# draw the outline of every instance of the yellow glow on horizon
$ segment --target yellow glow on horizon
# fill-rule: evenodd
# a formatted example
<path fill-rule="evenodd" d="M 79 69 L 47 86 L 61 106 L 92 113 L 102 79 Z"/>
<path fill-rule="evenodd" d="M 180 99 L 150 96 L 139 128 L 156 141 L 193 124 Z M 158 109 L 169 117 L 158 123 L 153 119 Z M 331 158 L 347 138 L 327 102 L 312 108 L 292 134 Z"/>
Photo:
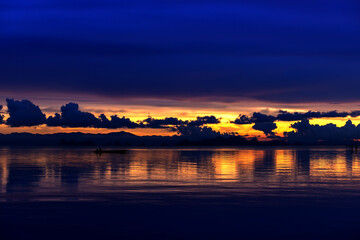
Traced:
<path fill-rule="evenodd" d="M 351 120 L 353 124 L 357 125 L 360 124 L 360 117 L 352 118 L 354 117 L 347 117 L 343 118 L 327 118 L 313 119 L 309 121 L 312 124 L 325 125 L 331 123 L 332 123 L 339 127 L 344 126 L 348 120 Z"/>
<path fill-rule="evenodd" d="M 123 131 L 131 133 L 140 136 L 148 136 L 152 135 L 171 136 L 177 133 L 171 132 L 166 129 L 154 129 L 146 128 L 130 129 L 124 128 L 120 129 L 88 128 L 73 128 L 53 127 L 49 127 L 44 125 L 33 127 L 22 127 L 12 128 L 8 126 L 4 125 L 0 125 L 0 134 L 21 133 L 43 134 L 66 133 L 74 133 L 78 132 L 92 134 L 105 134 L 115 132 L 119 132 Z"/>

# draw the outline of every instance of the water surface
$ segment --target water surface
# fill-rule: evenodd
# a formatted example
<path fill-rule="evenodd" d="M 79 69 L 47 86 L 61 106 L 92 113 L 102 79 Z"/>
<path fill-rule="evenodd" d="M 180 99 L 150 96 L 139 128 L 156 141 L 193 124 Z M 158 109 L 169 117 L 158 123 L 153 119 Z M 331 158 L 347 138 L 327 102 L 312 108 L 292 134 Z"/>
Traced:
<path fill-rule="evenodd" d="M 236 148 L 214 149 L 131 149 L 128 154 L 108 154 L 96 155 L 88 148 L 0 148 L 0 208 L 0 222 L 6 233 L 7 239 L 35 239 L 46 238 L 50 234 L 55 238 L 104 237 L 112 239 L 217 239 L 221 237 L 243 239 L 261 239 L 265 237 L 280 239 L 313 238 L 325 237 L 330 238 L 356 239 L 357 229 L 360 225 L 360 153 L 344 148 L 336 147 L 322 148 Z"/>

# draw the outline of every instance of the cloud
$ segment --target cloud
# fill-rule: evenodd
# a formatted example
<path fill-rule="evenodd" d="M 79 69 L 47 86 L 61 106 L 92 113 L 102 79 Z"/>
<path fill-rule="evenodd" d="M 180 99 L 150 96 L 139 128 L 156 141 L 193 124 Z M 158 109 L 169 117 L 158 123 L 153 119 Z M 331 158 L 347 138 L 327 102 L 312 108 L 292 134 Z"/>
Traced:
<path fill-rule="evenodd" d="M 184 124 L 185 122 L 177 118 L 172 117 L 168 117 L 164 119 L 156 119 L 149 117 L 142 122 L 145 123 L 144 127 L 151 128 L 166 128 L 170 126 L 179 125 Z"/>
<path fill-rule="evenodd" d="M 280 110 L 276 116 L 269 115 L 258 112 L 254 112 L 251 116 L 241 114 L 231 123 L 240 124 L 254 124 L 253 129 L 263 131 L 268 137 L 274 134 L 271 132 L 277 128 L 275 121 L 299 121 L 308 119 L 319 118 L 324 118 L 347 117 L 349 116 L 354 117 L 360 116 L 360 111 L 344 112 L 331 111 L 325 112 L 312 111 L 304 112 L 294 112 L 292 113 L 284 110 Z"/>
<path fill-rule="evenodd" d="M 43 114 L 40 108 L 32 103 L 32 102 L 28 100 L 24 100 L 20 101 L 12 99 L 6 99 L 9 117 L 6 121 L 6 124 L 12 127 L 31 126 L 35 126 L 43 124 L 46 122 L 46 118 L 45 114 Z M 3 121 L 3 116 L 2 119 Z"/>
<path fill-rule="evenodd" d="M 0 114 L 0 124 L 4 123 L 4 115 Z M 4 106 L 0 105 L 0 111 L 4 108 L 2 107 Z"/>
<path fill-rule="evenodd" d="M 310 124 L 308 118 L 290 125 L 297 131 L 287 132 L 283 133 L 287 139 L 289 143 L 296 144 L 294 143 L 311 144 L 323 143 L 326 144 L 346 144 L 350 143 L 354 140 L 360 138 L 360 125 L 356 126 L 349 119 L 343 127 L 338 127 L 334 124 L 328 124 L 323 126 Z"/>
<path fill-rule="evenodd" d="M 220 119 L 218 119 L 214 116 L 206 116 L 202 117 L 197 117 L 197 119 L 192 121 L 189 121 L 188 124 L 190 126 L 201 126 L 207 124 L 216 124 L 220 123 Z"/>
<path fill-rule="evenodd" d="M 50 116 L 47 120 L 47 125 L 50 126 L 74 127 L 95 127 L 100 125 L 100 120 L 91 113 L 79 111 L 79 105 L 75 103 L 69 103 L 61 107 L 61 114 L 57 113 L 56 113 L 54 117 Z"/>
<path fill-rule="evenodd" d="M 193 126 L 185 125 L 181 125 L 174 128 L 181 136 L 186 136 L 194 138 L 212 138 L 222 136 L 224 136 L 224 134 L 219 133 L 221 132 L 214 131 L 211 127 L 203 126 Z"/>
<path fill-rule="evenodd" d="M 250 117 L 249 116 L 240 114 L 232 123 L 239 124 L 251 124 L 253 123 L 253 119 Z"/>
<path fill-rule="evenodd" d="M 47 118 L 42 112 L 40 108 L 28 100 L 24 100 L 20 101 L 12 99 L 6 99 L 7 103 L 9 116 L 5 123 L 11 127 L 32 126 L 40 125 L 45 123 L 49 126 L 55 126 L 75 128 L 80 127 L 106 128 L 110 129 L 125 128 L 164 128 L 178 133 L 183 136 L 204 137 L 215 137 L 224 135 L 205 125 L 208 124 L 219 124 L 221 119 L 214 116 L 199 116 L 194 120 L 183 120 L 173 117 L 167 117 L 163 119 L 148 118 L 142 121 L 134 122 L 128 118 L 113 115 L 109 118 L 102 114 L 98 117 L 89 112 L 81 111 L 77 103 L 69 103 L 61 107 L 61 112 Z M 277 127 L 275 121 L 300 121 L 291 126 L 297 131 L 285 133 L 287 139 L 291 142 L 331 142 L 348 141 L 358 138 L 360 135 L 359 127 L 354 126 L 350 120 L 344 127 L 338 128 L 335 124 L 330 124 L 323 126 L 311 125 L 308 120 L 314 118 L 360 116 L 360 111 L 340 112 L 335 111 L 321 112 L 310 111 L 306 112 L 295 112 L 291 113 L 286 111 L 280 110 L 276 116 L 255 112 L 250 116 L 244 115 L 240 115 L 232 123 L 239 124 L 253 124 L 252 128 L 256 130 L 261 131 L 268 137 L 276 137 L 274 131 Z M 4 116 L 0 115 L 0 123 L 4 123 Z M 0 104 L 0 111 L 2 106 Z"/>
<path fill-rule="evenodd" d="M 264 132 L 265 135 L 266 133 L 266 136 L 274 136 L 273 129 L 274 131 L 277 127 L 277 125 L 273 122 L 256 122 L 252 128 L 256 130 L 258 130 Z"/>
<path fill-rule="evenodd" d="M 101 114 L 97 117 L 93 113 L 81 111 L 78 104 L 71 102 L 61 107 L 61 112 L 47 118 L 41 111 L 39 107 L 35 105 L 28 100 L 18 101 L 11 99 L 7 99 L 8 107 L 8 112 L 10 116 L 5 123 L 13 127 L 30 126 L 34 126 L 46 123 L 47 126 L 54 127 L 85 128 L 89 127 L 114 129 L 121 128 L 168 128 L 169 130 L 176 131 L 174 127 L 182 125 L 185 126 L 202 126 L 206 124 L 213 124 L 220 123 L 220 120 L 213 116 L 196 117 L 198 119 L 191 121 L 185 121 L 172 117 L 168 117 L 164 119 L 155 119 L 150 117 L 140 122 L 133 122 L 128 118 L 115 115 L 110 116 L 110 118 L 106 117 L 105 114 Z M 2 123 L 4 116 L 0 115 L 0 123 Z M 1 111 L 2 106 L 0 106 Z"/>
<path fill-rule="evenodd" d="M 155 119 L 150 117 L 144 120 L 143 119 L 144 127 L 151 128 L 172 128 L 172 127 L 181 125 L 188 126 L 202 126 L 206 124 L 216 124 L 220 123 L 220 119 L 219 119 L 214 116 L 204 116 L 202 117 L 198 116 L 196 120 L 188 120 L 184 121 L 177 118 L 172 117 L 168 117 L 164 119 Z"/>
<path fill-rule="evenodd" d="M 111 116 L 110 119 L 110 120 L 103 114 L 102 114 L 99 116 L 100 122 L 98 127 L 103 128 L 114 128 L 112 129 L 121 128 L 135 128 L 142 127 L 142 125 L 139 125 L 139 124 L 132 121 L 128 118 L 122 117 L 121 118 L 116 115 Z"/>
<path fill-rule="evenodd" d="M 355 117 L 360 115 L 360 111 L 346 112 L 329 111 L 327 112 L 319 112 L 309 111 L 305 113 L 296 112 L 292 113 L 282 110 L 280 110 L 278 116 L 277 114 L 276 120 L 285 121 L 297 121 L 305 119 L 319 118 L 344 117 L 351 116 Z"/>
<path fill-rule="evenodd" d="M 211 128 L 203 125 L 210 124 L 216 124 L 220 123 L 220 119 L 219 119 L 214 116 L 199 116 L 194 120 L 188 120 L 184 121 L 177 118 L 171 117 L 166 118 L 162 119 L 156 119 L 149 117 L 143 121 L 144 125 L 143 126 L 147 128 L 167 128 L 172 131 L 176 132 L 183 136 L 186 136 L 194 138 L 210 138 L 222 136 L 226 136 L 219 132 L 215 131 Z"/>
<path fill-rule="evenodd" d="M 132 121 L 128 118 L 122 117 L 121 118 L 116 115 L 111 116 L 109 120 L 103 113 L 98 117 L 88 112 L 84 112 L 79 110 L 79 105 L 75 103 L 69 103 L 61 107 L 61 114 L 57 113 L 53 116 L 50 116 L 47 120 L 47 125 L 50 126 L 73 127 L 85 127 L 104 128 L 108 128 L 112 129 L 119 128 L 133 128 L 142 127 L 142 126 Z"/>
<path fill-rule="evenodd" d="M 254 112 L 252 116 L 251 117 L 246 115 L 239 115 L 239 117 L 235 119 L 236 120 L 232 123 L 239 124 L 249 124 L 253 123 L 270 122 L 274 122 L 276 119 L 276 117 L 269 115 L 263 114 L 259 112 Z"/>
<path fill-rule="evenodd" d="M 270 136 L 274 136 L 273 130 L 277 129 L 277 125 L 273 122 L 277 119 L 276 118 L 275 116 L 263 114 L 259 112 L 254 112 L 252 116 L 251 117 L 246 115 L 239 115 L 233 122 L 233 123 L 238 124 L 251 124 L 255 123 L 252 128 L 256 130 L 262 131 L 265 135 Z"/>
<path fill-rule="evenodd" d="M 286 121 L 299 121 L 304 119 L 323 118 L 345 117 L 349 116 L 354 117 L 360 116 L 360 111 L 344 112 L 331 111 L 325 112 L 307 111 L 309 112 L 294 112 L 292 113 L 284 110 L 280 110 L 277 116 L 263 114 L 259 112 L 254 112 L 252 116 L 249 116 L 240 114 L 232 123 L 239 124 L 249 124 L 263 122 Z"/>

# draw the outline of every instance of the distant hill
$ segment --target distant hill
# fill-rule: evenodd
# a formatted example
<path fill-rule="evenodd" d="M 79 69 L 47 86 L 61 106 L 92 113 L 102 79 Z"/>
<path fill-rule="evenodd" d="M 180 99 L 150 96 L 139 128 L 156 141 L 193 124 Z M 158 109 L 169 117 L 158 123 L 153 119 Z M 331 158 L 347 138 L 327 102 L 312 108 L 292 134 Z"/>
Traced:
<path fill-rule="evenodd" d="M 240 136 L 208 138 L 199 139 L 199 137 L 183 136 L 139 136 L 123 131 L 119 132 L 104 134 L 89 134 L 77 132 L 73 133 L 40 134 L 22 133 L 0 134 L 0 146 L 227 146 L 250 145 L 257 145 L 261 144 L 256 139 L 249 141 Z"/>
<path fill-rule="evenodd" d="M 273 146 L 296 145 L 345 145 L 357 147 L 358 143 L 354 141 L 344 141 L 344 140 L 335 142 L 325 141 L 320 141 L 308 143 L 303 141 L 295 142 L 288 142 L 286 138 L 276 138 L 272 140 L 264 141 L 259 141 L 255 138 L 247 139 L 241 136 L 232 135 L 211 137 L 193 136 L 138 136 L 124 131 L 105 134 L 90 134 L 77 132 L 71 133 L 41 134 L 22 133 L 0 134 L 0 146 L 95 146 L 119 146 L 124 147 L 169 146 Z"/>

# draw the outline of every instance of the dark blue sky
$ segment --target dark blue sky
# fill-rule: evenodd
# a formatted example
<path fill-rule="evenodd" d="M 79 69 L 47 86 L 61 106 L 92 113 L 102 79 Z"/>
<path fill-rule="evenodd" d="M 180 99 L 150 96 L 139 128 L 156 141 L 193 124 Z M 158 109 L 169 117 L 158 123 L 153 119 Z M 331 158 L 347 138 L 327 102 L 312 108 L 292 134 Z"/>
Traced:
<path fill-rule="evenodd" d="M 10 97 L 14 94 L 23 94 L 25 98 L 29 93 L 39 92 L 46 97 L 58 92 L 66 96 L 89 94 L 106 97 L 122 98 L 127 97 L 150 97 L 170 99 L 212 98 L 221 101 L 234 101 L 244 98 L 286 103 L 320 102 L 331 103 L 360 100 L 360 3 L 356 1 L 313 0 L 295 1 L 234 1 L 224 0 L 220 1 L 136 0 L 127 1 L 93 0 L 1 0 L 0 5 L 0 92 Z"/>

